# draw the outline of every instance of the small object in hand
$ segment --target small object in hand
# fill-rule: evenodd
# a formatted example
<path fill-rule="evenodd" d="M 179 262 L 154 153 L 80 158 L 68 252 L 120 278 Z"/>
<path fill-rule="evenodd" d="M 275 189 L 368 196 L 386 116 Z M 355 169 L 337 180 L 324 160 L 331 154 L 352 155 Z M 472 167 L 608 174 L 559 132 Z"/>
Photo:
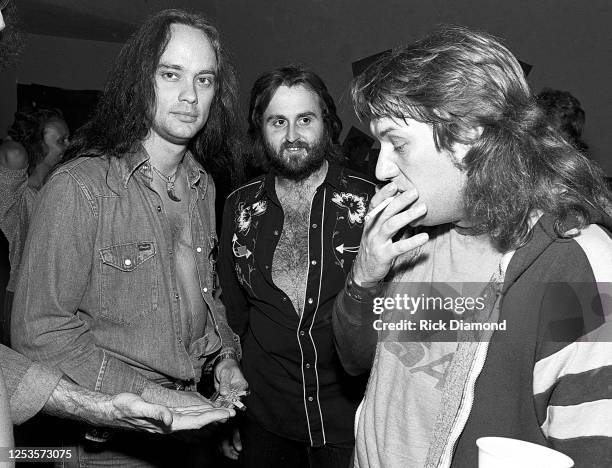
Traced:
<path fill-rule="evenodd" d="M 222 395 L 217 391 L 212 395 L 211 400 L 215 405 L 226 408 L 236 408 L 243 411 L 246 410 L 246 406 L 240 401 L 241 397 L 248 395 L 248 391 L 243 390 L 239 390 L 235 388 L 230 388 L 230 392 L 226 395 Z"/>
<path fill-rule="evenodd" d="M 366 214 L 365 219 L 366 221 L 371 219 L 379 213 L 385 208 L 395 199 L 397 195 L 395 195 L 385 199 L 371 211 L 370 212 Z"/>

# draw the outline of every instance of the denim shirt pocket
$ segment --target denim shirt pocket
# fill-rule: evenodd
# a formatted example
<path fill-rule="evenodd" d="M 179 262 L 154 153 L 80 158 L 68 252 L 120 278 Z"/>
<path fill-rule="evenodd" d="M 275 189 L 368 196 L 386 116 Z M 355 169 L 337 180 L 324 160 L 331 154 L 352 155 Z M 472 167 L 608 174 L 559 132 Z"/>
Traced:
<path fill-rule="evenodd" d="M 157 309 L 158 295 L 158 273 L 155 242 L 143 241 L 109 246 L 99 250 L 101 259 L 100 312 L 101 316 L 116 323 L 130 325 L 135 323 L 141 318 L 150 314 Z"/>

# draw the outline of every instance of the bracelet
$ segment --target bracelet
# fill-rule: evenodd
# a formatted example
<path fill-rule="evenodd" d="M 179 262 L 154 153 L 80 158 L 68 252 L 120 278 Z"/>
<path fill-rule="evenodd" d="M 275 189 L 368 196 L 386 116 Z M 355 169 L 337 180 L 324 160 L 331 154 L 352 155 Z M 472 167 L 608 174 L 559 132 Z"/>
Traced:
<path fill-rule="evenodd" d="M 359 285 L 354 281 L 353 274 L 353 269 L 351 268 L 347 277 L 345 288 L 346 294 L 353 299 L 359 302 L 369 302 L 375 297 L 379 295 L 382 289 L 382 281 L 377 282 L 371 286 L 364 287 Z"/>
<path fill-rule="evenodd" d="M 215 365 L 220 361 L 226 359 L 232 359 L 236 361 L 237 362 L 239 361 L 237 353 L 233 350 L 227 350 L 222 352 L 221 352 L 215 357 L 214 364 Z"/>

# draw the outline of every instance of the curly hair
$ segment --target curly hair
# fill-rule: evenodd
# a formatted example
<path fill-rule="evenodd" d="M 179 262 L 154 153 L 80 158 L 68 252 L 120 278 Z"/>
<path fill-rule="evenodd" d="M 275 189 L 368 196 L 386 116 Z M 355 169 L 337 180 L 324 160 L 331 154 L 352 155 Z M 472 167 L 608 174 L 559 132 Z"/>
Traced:
<path fill-rule="evenodd" d="M 456 26 L 445 26 L 411 45 L 397 49 L 371 66 L 352 83 L 352 97 L 355 110 L 360 119 L 376 119 L 386 117 L 401 119 L 409 118 L 432 125 L 435 148 L 450 151 L 455 143 L 470 144 L 471 148 L 461 162 L 455 161 L 468 175 L 463 197 L 465 210 L 477 233 L 487 233 L 502 250 L 510 250 L 525 244 L 530 236 L 530 215 L 537 209 L 554 216 L 556 234 L 567 237 L 568 226 L 583 228 L 591 219 L 589 212 L 594 209 L 604 211 L 610 202 L 610 193 L 605 184 L 602 171 L 548 125 L 546 117 L 532 96 L 519 63 L 509 50 L 494 36 Z M 479 136 L 475 136 L 474 129 L 483 129 Z"/>
<path fill-rule="evenodd" d="M 331 154 L 327 156 L 332 162 L 343 163 L 344 157 L 339 147 L 339 139 L 342 129 L 342 123 L 337 113 L 334 101 L 322 79 L 315 73 L 300 65 L 289 65 L 275 69 L 260 76 L 255 82 L 251 91 L 248 118 L 248 134 L 253 144 L 254 157 L 258 163 L 265 167 L 266 155 L 265 144 L 262 129 L 262 123 L 263 115 L 278 88 L 283 85 L 289 87 L 301 85 L 315 93 L 318 97 L 322 111 L 326 137 L 332 142 L 329 146 Z"/>
<path fill-rule="evenodd" d="M 567 91 L 557 90 L 549 88 L 544 88 L 536 97 L 537 102 L 543 110 L 547 116 L 551 125 L 559 130 L 564 137 L 578 149 L 584 153 L 588 152 L 588 146 L 581 138 L 585 121 L 585 113 L 581 106 L 580 101 Z"/>
<path fill-rule="evenodd" d="M 63 113 L 58 109 L 34 108 L 29 107 L 17 111 L 14 115 L 14 120 L 8 131 L 8 136 L 13 140 L 23 145 L 28 155 L 28 172 L 31 174 L 34 169 L 45 157 L 44 150 L 44 133 L 46 126 L 49 122 L 57 120 L 64 121 Z"/>
<path fill-rule="evenodd" d="M 232 171 L 232 179 L 239 178 L 240 168 L 237 120 L 238 87 L 235 73 L 221 44 L 218 30 L 201 15 L 177 9 L 168 9 L 151 16 L 126 43 L 115 61 L 103 94 L 91 120 L 77 132 L 67 152 L 67 157 L 108 155 L 119 158 L 131 151 L 144 140 L 152 126 L 156 104 L 155 73 L 162 55 L 171 37 L 171 26 L 177 24 L 193 27 L 203 32 L 209 40 L 215 52 L 217 61 L 217 78 L 215 82 L 215 93 L 211 106 L 208 120 L 205 125 L 189 142 L 188 148 L 199 162 L 208 170 L 223 172 Z"/>

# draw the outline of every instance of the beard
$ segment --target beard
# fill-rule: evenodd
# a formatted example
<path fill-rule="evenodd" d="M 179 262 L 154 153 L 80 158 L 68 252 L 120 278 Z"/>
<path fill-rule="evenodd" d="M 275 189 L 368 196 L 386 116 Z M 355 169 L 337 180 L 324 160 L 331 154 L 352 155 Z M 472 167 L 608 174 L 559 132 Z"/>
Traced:
<path fill-rule="evenodd" d="M 325 160 L 327 155 L 331 153 L 332 145 L 330 140 L 325 133 L 311 145 L 302 141 L 297 141 L 293 143 L 283 142 L 277 152 L 267 141 L 264 141 L 267 157 L 270 164 L 280 176 L 291 180 L 298 181 L 303 180 L 321 167 Z M 296 148 L 303 148 L 307 154 L 303 156 L 301 151 L 294 155 L 287 149 L 291 147 Z"/>

